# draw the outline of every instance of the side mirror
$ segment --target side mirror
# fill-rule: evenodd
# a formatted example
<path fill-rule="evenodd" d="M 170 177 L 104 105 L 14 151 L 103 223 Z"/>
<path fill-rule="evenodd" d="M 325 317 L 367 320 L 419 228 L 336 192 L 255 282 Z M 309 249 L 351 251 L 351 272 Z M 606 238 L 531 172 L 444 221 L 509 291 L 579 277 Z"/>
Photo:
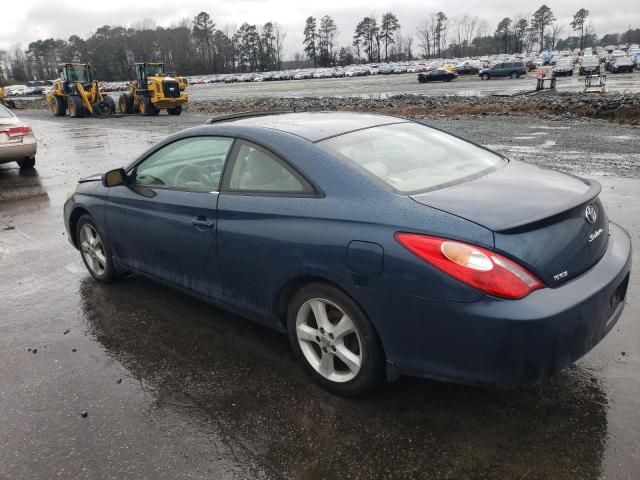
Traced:
<path fill-rule="evenodd" d="M 102 182 L 103 186 L 108 187 L 113 187 L 123 185 L 126 183 L 126 174 L 123 168 L 113 170 L 109 171 L 102 175 Z"/>

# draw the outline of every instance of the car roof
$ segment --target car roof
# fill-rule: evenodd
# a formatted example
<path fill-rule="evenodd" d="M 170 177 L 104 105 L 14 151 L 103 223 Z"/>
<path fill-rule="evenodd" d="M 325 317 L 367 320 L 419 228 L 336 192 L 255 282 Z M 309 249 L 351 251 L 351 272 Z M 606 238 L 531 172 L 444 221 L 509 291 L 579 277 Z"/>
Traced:
<path fill-rule="evenodd" d="M 388 124 L 408 122 L 407 120 L 391 116 L 375 114 L 343 112 L 305 112 L 303 113 L 289 113 L 240 118 L 227 120 L 225 124 L 273 129 L 293 134 L 313 142 L 355 131 Z"/>

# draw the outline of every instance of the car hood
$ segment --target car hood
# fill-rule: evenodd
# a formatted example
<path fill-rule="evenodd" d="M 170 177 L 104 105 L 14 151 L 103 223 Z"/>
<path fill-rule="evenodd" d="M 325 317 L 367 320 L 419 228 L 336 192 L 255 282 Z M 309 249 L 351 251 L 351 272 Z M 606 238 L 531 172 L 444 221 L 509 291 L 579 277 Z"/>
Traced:
<path fill-rule="evenodd" d="M 410 196 L 415 201 L 459 216 L 495 231 L 509 231 L 537 222 L 571 209 L 592 199 L 598 195 L 601 189 L 600 184 L 563 173 L 538 167 L 517 161 L 511 160 L 502 168 L 476 179 L 445 188 Z"/>
<path fill-rule="evenodd" d="M 102 175 L 103 174 L 94 174 L 83 178 L 79 180 L 79 183 L 92 182 L 97 181 L 101 181 Z"/>

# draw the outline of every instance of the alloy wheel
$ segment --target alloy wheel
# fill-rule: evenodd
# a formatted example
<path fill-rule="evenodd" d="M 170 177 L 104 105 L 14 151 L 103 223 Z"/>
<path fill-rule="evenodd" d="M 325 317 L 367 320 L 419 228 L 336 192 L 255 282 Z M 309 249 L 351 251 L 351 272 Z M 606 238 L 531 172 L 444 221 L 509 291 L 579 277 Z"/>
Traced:
<path fill-rule="evenodd" d="M 102 241 L 98 233 L 90 224 L 85 223 L 80 230 L 80 244 L 82 255 L 88 267 L 92 273 L 98 276 L 102 276 L 105 272 L 107 263 L 106 255 Z"/>
<path fill-rule="evenodd" d="M 314 298 L 305 302 L 298 311 L 296 318 L 296 337 L 304 357 L 314 370 L 326 379 L 333 382 L 342 383 L 352 380 L 358 375 L 363 363 L 363 351 L 361 337 L 355 323 L 340 307 L 326 299 Z"/>

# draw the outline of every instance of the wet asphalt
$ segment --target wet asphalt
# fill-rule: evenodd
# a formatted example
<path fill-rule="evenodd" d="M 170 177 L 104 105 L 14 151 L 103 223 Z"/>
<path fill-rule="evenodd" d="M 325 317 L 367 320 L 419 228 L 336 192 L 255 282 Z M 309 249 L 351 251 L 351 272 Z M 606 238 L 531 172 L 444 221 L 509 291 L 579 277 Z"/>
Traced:
<path fill-rule="evenodd" d="M 286 337 L 135 275 L 108 287 L 94 282 L 65 236 L 61 210 L 68 191 L 79 177 L 125 165 L 149 145 L 176 130 L 203 122 L 205 118 L 188 114 L 178 117 L 90 119 L 54 119 L 45 111 L 22 112 L 40 140 L 36 169 L 20 173 L 15 165 L 0 166 L 0 479 L 333 479 L 408 478 L 547 479 L 640 478 L 640 255 L 635 256 L 626 309 L 613 331 L 591 353 L 538 388 L 504 391 L 404 378 L 357 399 L 336 398 L 311 384 L 292 354 Z M 499 116 L 430 119 L 426 122 L 491 146 L 509 156 L 595 178 L 603 184 L 602 197 L 611 219 L 628 229 L 636 246 L 640 243 L 640 128 L 603 122 Z"/>

